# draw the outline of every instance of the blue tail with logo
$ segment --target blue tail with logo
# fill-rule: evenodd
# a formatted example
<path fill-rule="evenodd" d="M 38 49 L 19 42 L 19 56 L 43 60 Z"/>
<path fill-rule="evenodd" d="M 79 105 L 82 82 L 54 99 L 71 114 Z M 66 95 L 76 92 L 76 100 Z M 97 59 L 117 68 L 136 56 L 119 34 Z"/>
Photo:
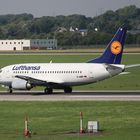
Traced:
<path fill-rule="evenodd" d="M 87 63 L 100 63 L 115 64 L 120 64 L 121 62 L 122 55 L 124 46 L 124 44 L 126 36 L 127 29 L 124 25 L 123 27 L 120 27 L 112 39 L 108 45 L 106 49 L 102 55 L 102 56 L 99 57 L 93 60 L 88 61 Z"/>

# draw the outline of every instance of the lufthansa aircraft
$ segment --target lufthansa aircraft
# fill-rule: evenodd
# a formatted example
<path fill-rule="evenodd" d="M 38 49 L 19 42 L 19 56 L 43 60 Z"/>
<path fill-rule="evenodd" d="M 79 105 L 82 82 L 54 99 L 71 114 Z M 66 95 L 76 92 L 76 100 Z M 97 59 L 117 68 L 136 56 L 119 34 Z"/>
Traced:
<path fill-rule="evenodd" d="M 121 60 L 124 46 L 124 42 L 126 37 L 126 34 L 127 30 L 125 26 L 121 27 L 120 27 L 108 45 L 106 49 L 103 54 L 99 57 L 93 60 L 83 63 L 34 63 L 16 64 L 7 66 L 1 69 L 0 70 L 0 84 L 1 84 L 10 88 L 9 89 L 10 93 L 12 93 L 13 89 L 18 90 L 29 90 L 37 86 L 44 86 L 45 88 L 45 93 L 52 93 L 54 88 L 55 89 L 64 89 L 65 94 L 66 93 L 71 93 L 72 91 L 72 87 L 75 86 L 83 85 L 97 82 L 120 74 L 124 72 L 126 68 L 138 66 L 140 66 L 140 64 L 126 66 L 121 64 Z"/>

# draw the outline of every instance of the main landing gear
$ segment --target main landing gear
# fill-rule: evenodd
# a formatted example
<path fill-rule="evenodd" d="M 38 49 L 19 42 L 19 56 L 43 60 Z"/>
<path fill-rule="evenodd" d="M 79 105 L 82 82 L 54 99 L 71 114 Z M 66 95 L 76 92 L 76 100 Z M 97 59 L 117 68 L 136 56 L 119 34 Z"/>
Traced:
<path fill-rule="evenodd" d="M 47 94 L 52 94 L 53 93 L 53 89 L 51 88 L 46 87 L 44 90 L 44 93 Z M 72 88 L 70 87 L 65 87 L 64 90 L 65 93 L 72 93 Z"/>
<path fill-rule="evenodd" d="M 70 87 L 65 87 L 64 90 L 65 93 L 72 93 L 72 88 Z"/>
<path fill-rule="evenodd" d="M 53 89 L 51 88 L 45 88 L 44 90 L 45 94 L 52 94 L 53 93 Z"/>

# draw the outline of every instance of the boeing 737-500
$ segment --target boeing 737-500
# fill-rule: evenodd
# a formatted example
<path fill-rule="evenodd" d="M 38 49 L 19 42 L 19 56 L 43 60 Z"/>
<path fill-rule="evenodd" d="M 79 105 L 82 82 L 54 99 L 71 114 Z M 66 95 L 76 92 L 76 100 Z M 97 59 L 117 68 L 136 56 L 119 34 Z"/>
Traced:
<path fill-rule="evenodd" d="M 71 93 L 72 91 L 72 87 L 75 86 L 84 85 L 97 82 L 120 74 L 124 72 L 126 68 L 138 66 L 140 66 L 140 64 L 130 65 L 128 66 L 121 64 L 121 62 L 126 35 L 127 29 L 124 25 L 118 29 L 116 33 L 101 56 L 95 59 L 82 63 L 32 63 L 16 64 L 10 65 L 0 69 L 0 84 L 8 87 L 9 88 L 9 92 L 12 93 L 13 89 L 16 90 L 30 90 L 34 87 L 38 86 L 42 86 L 45 87 L 45 93 L 52 93 L 54 88 L 55 89 L 64 89 L 65 94 L 66 93 Z"/>

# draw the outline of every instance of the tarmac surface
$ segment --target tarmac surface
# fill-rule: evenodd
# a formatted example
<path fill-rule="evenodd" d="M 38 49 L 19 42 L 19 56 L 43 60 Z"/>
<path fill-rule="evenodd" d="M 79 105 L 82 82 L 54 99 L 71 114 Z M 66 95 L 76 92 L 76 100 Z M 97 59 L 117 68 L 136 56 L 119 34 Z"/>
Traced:
<path fill-rule="evenodd" d="M 42 93 L 44 92 L 36 91 L 15 91 L 14 93 L 0 92 L 0 101 L 140 101 L 140 91 L 104 91 L 75 91 L 72 93 L 70 93 L 66 94 L 60 91 L 54 91 L 54 93 L 49 95 Z"/>

